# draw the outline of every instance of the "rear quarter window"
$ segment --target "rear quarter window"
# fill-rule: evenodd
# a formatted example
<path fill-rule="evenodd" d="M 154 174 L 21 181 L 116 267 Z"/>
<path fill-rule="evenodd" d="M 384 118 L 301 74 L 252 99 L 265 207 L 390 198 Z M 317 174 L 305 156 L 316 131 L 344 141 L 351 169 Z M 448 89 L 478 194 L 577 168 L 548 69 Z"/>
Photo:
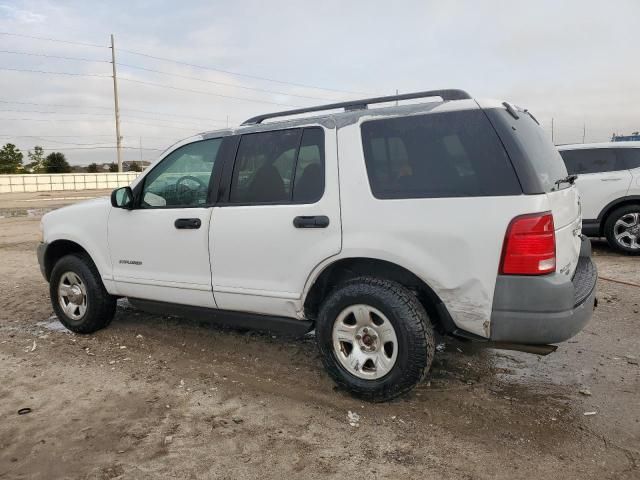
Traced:
<path fill-rule="evenodd" d="M 374 196 L 381 199 L 447 197 L 498 196 L 522 194 L 522 190 L 508 156 L 490 123 L 481 110 L 447 112 L 368 121 L 362 124 L 361 129 L 365 161 L 371 189 Z"/>
<path fill-rule="evenodd" d="M 617 154 L 620 159 L 621 157 L 625 169 L 633 169 L 640 168 L 640 148 L 622 148 L 617 150 Z"/>

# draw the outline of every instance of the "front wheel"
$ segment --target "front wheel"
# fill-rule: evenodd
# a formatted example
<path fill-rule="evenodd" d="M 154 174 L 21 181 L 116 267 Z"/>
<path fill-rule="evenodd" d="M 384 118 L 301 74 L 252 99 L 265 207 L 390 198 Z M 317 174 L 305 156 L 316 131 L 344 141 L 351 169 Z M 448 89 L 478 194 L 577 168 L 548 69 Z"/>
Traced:
<path fill-rule="evenodd" d="M 53 308 L 57 316 L 63 325 L 70 330 L 77 333 L 92 333 L 109 325 L 116 312 L 116 298 L 108 294 L 104 287 L 99 273 L 90 257 L 85 254 L 70 254 L 58 260 L 53 269 L 50 279 L 50 295 Z"/>
<path fill-rule="evenodd" d="M 631 255 L 640 255 L 640 205 L 628 205 L 619 208 L 612 212 L 608 217 L 605 223 L 604 231 L 607 239 L 610 246 L 619 251 Z"/>
<path fill-rule="evenodd" d="M 323 363 L 329 374 L 338 385 L 355 396 L 373 401 L 386 401 L 408 392 L 422 379 L 430 367 L 435 351 L 435 340 L 432 326 L 424 308 L 413 293 L 396 282 L 370 277 L 361 277 L 346 282 L 331 293 L 321 307 L 316 325 L 316 336 Z"/>

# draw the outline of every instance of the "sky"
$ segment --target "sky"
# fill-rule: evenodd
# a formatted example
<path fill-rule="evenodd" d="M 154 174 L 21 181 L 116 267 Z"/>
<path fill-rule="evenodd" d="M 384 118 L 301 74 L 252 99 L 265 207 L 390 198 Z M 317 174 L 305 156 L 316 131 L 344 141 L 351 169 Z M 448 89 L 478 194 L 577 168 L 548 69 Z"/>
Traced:
<path fill-rule="evenodd" d="M 612 133 L 629 133 L 640 129 L 640 0 L 510 1 L 351 0 L 297 1 L 187 1 L 14 1 L 0 0 L 0 143 L 12 142 L 25 152 L 40 144 L 48 151 L 63 151 L 72 164 L 116 161 L 110 34 L 114 34 L 124 154 L 124 160 L 154 160 L 174 141 L 207 130 L 236 125 L 252 115 L 367 96 L 443 88 L 462 88 L 477 98 L 503 99 L 532 110 L 550 136 L 557 143 L 608 141 Z"/>

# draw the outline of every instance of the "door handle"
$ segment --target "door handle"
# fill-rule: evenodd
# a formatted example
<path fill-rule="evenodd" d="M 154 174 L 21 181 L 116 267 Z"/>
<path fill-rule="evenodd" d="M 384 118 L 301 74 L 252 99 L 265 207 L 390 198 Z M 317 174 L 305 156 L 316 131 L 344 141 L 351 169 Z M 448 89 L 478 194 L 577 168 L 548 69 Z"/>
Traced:
<path fill-rule="evenodd" d="M 326 216 L 298 216 L 293 219 L 293 224 L 295 228 L 325 228 L 329 226 L 330 222 L 329 218 Z"/>
<path fill-rule="evenodd" d="M 201 220 L 198 218 L 182 218 L 175 220 L 174 224 L 176 229 L 199 229 L 201 225 Z"/>

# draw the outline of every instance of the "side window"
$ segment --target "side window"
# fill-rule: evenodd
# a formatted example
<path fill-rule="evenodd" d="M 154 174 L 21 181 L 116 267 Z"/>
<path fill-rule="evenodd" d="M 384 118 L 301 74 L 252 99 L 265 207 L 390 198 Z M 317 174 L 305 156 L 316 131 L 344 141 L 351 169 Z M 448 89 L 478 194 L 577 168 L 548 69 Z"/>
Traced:
<path fill-rule="evenodd" d="M 145 177 L 140 206 L 142 208 L 155 208 L 160 207 L 171 208 L 201 206 L 206 205 L 210 179 L 212 174 L 213 168 L 222 140 L 220 138 L 195 142 L 181 147 L 171 153 L 166 157 Z"/>
<path fill-rule="evenodd" d="M 618 160 L 614 150 L 610 149 L 578 149 L 574 150 L 566 150 L 560 152 L 566 166 L 568 173 L 573 174 L 586 174 L 607 172 L 625 169 Z"/>
<path fill-rule="evenodd" d="M 242 135 L 236 158 L 232 180 L 230 195 L 230 202 L 235 203 L 266 203 L 285 202 L 289 200 L 292 184 L 291 180 L 297 151 L 300 141 L 301 129 L 275 131 Z"/>
<path fill-rule="evenodd" d="M 373 195 L 378 199 L 516 195 L 522 192 L 511 163 L 492 126 L 481 111 L 465 111 L 432 114 L 368 121 L 362 124 L 361 129 L 365 161 Z"/>
<path fill-rule="evenodd" d="M 322 197 L 324 190 L 324 131 L 320 128 L 306 128 L 304 130 L 295 171 L 295 176 L 293 196 L 293 201 L 301 203 L 311 203 L 317 201 Z"/>
<path fill-rule="evenodd" d="M 633 169 L 640 168 L 640 148 L 621 148 L 616 150 L 618 156 L 622 161 L 624 168 L 629 169 Z"/>
<path fill-rule="evenodd" d="M 324 136 L 321 128 L 309 128 L 303 129 L 294 129 L 248 134 L 242 136 L 235 162 L 230 191 L 230 203 L 259 204 L 301 202 L 310 202 L 318 200 L 322 195 L 324 188 Z"/>

